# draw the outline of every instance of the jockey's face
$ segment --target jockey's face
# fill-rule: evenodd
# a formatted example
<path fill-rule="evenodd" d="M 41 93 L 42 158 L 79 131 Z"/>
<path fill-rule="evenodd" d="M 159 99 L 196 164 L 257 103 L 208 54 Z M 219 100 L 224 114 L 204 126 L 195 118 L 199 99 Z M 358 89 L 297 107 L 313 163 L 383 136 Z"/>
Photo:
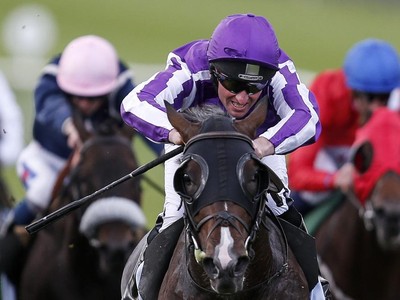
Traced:
<path fill-rule="evenodd" d="M 107 96 L 93 97 L 92 97 L 71 96 L 71 101 L 72 103 L 83 115 L 88 117 L 92 115 L 98 111 L 103 105 L 107 100 Z"/>
<path fill-rule="evenodd" d="M 386 105 L 385 103 L 381 101 L 378 97 L 375 97 L 370 94 L 362 93 L 364 92 L 353 91 L 352 94 L 353 104 L 356 111 L 358 111 L 359 115 L 359 121 L 360 125 L 364 125 L 369 119 L 374 111 L 378 108 Z"/>
<path fill-rule="evenodd" d="M 241 118 L 245 116 L 249 111 L 252 106 L 256 103 L 262 91 L 250 95 L 247 91 L 243 90 L 236 94 L 229 91 L 218 81 L 218 95 L 221 102 L 224 106 L 230 116 L 237 118 Z"/>

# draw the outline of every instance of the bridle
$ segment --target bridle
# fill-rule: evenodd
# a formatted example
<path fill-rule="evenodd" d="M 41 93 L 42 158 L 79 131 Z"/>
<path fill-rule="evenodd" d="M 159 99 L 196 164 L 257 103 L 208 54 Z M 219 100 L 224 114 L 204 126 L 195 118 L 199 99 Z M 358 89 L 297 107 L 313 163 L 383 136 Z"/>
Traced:
<path fill-rule="evenodd" d="M 70 193 L 73 199 L 79 199 L 87 194 L 83 194 L 80 188 L 83 182 L 87 182 L 87 180 L 80 180 L 80 184 L 75 185 L 80 172 L 81 172 L 82 166 L 81 162 L 83 161 L 88 154 L 87 153 L 94 147 L 101 145 L 107 144 L 111 145 L 114 144 L 121 145 L 129 149 L 132 147 L 131 142 L 129 139 L 121 135 L 94 135 L 86 140 L 83 144 L 80 150 L 80 157 L 78 165 L 73 169 L 67 179 L 68 180 L 64 186 L 60 194 L 60 197 L 65 197 L 66 193 Z M 70 188 L 75 187 L 74 190 Z"/>
<path fill-rule="evenodd" d="M 185 147 L 181 165 L 176 173 L 174 180 L 175 188 L 180 195 L 185 209 L 184 215 L 187 245 L 187 249 L 194 248 L 194 255 L 197 263 L 201 264 L 205 254 L 199 244 L 199 234 L 202 226 L 211 220 L 215 221 L 206 239 L 220 226 L 229 226 L 240 232 L 237 224 L 243 225 L 248 235 L 245 242 L 245 247 L 250 259 L 254 258 L 255 252 L 252 248 L 253 243 L 269 208 L 265 204 L 265 194 L 268 189 L 269 181 L 268 171 L 263 168 L 263 163 L 255 156 L 251 140 L 245 135 L 235 132 L 220 132 L 201 133 L 189 140 Z M 182 170 L 187 163 L 194 160 L 201 165 L 202 173 L 202 185 L 194 196 L 185 194 L 184 188 L 177 182 L 182 175 Z M 193 219 L 200 209 L 210 204 L 214 201 L 233 201 L 250 213 L 252 224 L 248 224 L 239 216 L 227 211 L 220 211 L 207 215 L 197 222 Z M 228 180 L 234 180 L 228 184 L 233 191 L 224 193 L 219 191 L 227 198 L 216 199 L 208 189 L 212 187 L 210 182 L 213 172 L 222 172 L 217 168 L 229 168 L 226 164 L 235 165 L 236 173 L 230 175 Z M 240 183 L 244 164 L 249 160 L 253 160 L 257 163 L 261 173 L 260 181 L 262 181 L 254 195 L 249 195 Z M 287 270 L 288 246 L 282 226 L 270 210 L 271 218 L 278 227 L 284 239 L 285 249 L 283 265 L 273 274 L 262 283 L 267 284 Z M 218 150 L 223 144 L 224 150 L 230 146 L 229 151 L 238 153 L 230 155 Z M 219 156 L 220 161 L 207 162 L 208 160 Z M 204 290 L 204 288 L 197 284 L 190 275 L 193 284 Z M 259 284 L 250 288 L 257 288 Z M 204 202 L 203 204 L 197 202 Z"/>

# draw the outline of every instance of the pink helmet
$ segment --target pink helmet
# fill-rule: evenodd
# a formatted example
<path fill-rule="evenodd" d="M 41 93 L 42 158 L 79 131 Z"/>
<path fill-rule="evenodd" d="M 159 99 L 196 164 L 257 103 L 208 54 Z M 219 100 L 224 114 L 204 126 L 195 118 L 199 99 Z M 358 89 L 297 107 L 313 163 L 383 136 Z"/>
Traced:
<path fill-rule="evenodd" d="M 115 88 L 119 71 L 119 60 L 115 49 L 108 41 L 100 37 L 92 35 L 87 35 L 75 39 L 68 44 L 62 54 L 59 63 L 59 68 L 57 76 L 57 83 L 63 91 L 70 94 L 79 96 L 92 97 L 101 96 L 109 93 Z"/>

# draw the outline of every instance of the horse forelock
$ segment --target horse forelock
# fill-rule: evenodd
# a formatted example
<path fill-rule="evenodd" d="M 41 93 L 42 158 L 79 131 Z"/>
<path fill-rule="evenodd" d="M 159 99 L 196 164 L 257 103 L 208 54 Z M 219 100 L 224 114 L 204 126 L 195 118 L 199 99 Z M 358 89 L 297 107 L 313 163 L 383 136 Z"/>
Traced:
<path fill-rule="evenodd" d="M 197 122 L 202 124 L 200 131 L 200 133 L 215 131 L 236 131 L 233 125 L 233 118 L 228 115 L 221 107 L 214 105 L 209 104 L 205 105 L 192 107 L 187 109 L 183 112 L 186 119 L 192 122 Z"/>
<path fill-rule="evenodd" d="M 204 105 L 191 107 L 183 111 L 183 113 L 186 119 L 193 122 L 203 122 L 207 120 L 211 117 L 218 117 L 216 116 L 225 117 L 229 117 L 229 116 L 221 107 L 214 105 L 210 104 L 206 104 Z"/>

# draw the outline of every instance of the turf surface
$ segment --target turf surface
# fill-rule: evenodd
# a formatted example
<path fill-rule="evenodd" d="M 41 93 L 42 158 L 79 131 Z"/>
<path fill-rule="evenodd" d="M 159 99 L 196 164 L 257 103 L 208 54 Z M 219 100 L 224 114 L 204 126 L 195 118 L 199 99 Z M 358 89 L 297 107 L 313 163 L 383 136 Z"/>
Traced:
<path fill-rule="evenodd" d="M 400 6 L 395 1 L 339 0 L 205 0 L 198 1 L 186 0 L 139 1 L 135 0 L 38 0 L 34 3 L 45 6 L 52 13 L 55 20 L 58 36 L 53 47 L 45 54 L 48 58 L 55 53 L 60 52 L 71 39 L 84 34 L 99 34 L 114 43 L 121 57 L 134 66 L 141 66 L 134 70 L 138 82 L 145 79 L 152 72 L 164 63 L 168 52 L 178 46 L 195 39 L 209 38 L 213 29 L 223 17 L 230 14 L 249 12 L 262 15 L 268 18 L 274 26 L 281 46 L 295 61 L 297 68 L 316 72 L 329 68 L 339 67 L 348 48 L 359 40 L 370 37 L 385 39 L 400 50 L 400 35 L 397 31 L 400 27 Z M 17 96 L 25 114 L 26 142 L 30 140 L 30 129 L 33 115 L 32 94 L 33 85 L 20 89 L 16 82 L 13 82 Z M 162 210 L 163 196 L 145 183 L 144 187 L 145 191 L 144 208 L 150 227 L 157 214 Z M 26 0 L 0 0 L 0 20 L 5 20 L 11 11 L 20 5 L 27 4 Z M 6 170 L 5 175 L 17 200 L 23 196 L 23 190 L 12 168 Z M 149 178 L 163 186 L 163 170 L 160 166 L 148 172 Z M 138 140 L 137 151 L 142 164 L 154 158 Z M 2 41 L 0 47 L 0 68 L 9 70 L 6 65 L 9 60 L 8 53 Z M 18 71 L 21 75 L 32 70 L 28 65 L 23 65 Z M 23 23 L 21 30 L 28 29 Z"/>

